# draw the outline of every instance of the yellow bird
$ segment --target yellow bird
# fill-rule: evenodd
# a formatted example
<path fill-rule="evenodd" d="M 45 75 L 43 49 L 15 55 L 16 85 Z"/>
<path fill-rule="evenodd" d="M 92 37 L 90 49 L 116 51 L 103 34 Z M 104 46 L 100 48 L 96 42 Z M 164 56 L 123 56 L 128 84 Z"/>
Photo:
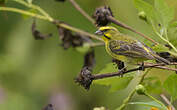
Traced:
<path fill-rule="evenodd" d="M 171 63 L 169 61 L 163 58 L 158 55 L 149 47 L 143 43 L 137 40 L 136 40 L 129 36 L 121 33 L 114 27 L 108 26 L 103 26 L 105 27 L 100 27 L 95 33 L 95 34 L 100 35 L 102 35 L 102 39 L 104 40 L 105 44 L 106 51 L 114 58 L 123 62 L 134 64 L 137 64 L 138 62 L 142 62 L 146 60 L 156 60 L 163 63 L 167 64 Z"/>

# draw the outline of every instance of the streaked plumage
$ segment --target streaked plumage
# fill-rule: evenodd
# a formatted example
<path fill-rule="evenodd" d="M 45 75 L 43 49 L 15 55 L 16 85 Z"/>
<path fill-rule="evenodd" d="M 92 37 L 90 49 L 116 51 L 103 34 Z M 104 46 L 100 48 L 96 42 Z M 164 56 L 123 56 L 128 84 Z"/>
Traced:
<path fill-rule="evenodd" d="M 110 26 L 106 26 L 104 27 L 100 27 L 98 31 L 96 33 L 100 35 L 104 35 L 102 37 L 103 41 L 104 39 L 106 51 L 114 58 L 120 60 L 124 62 L 133 63 L 142 62 L 146 60 L 152 60 L 154 59 L 160 62 L 162 62 L 167 64 L 171 63 L 170 62 L 163 58 L 162 58 L 156 54 L 153 50 L 143 43 L 130 37 L 130 36 L 122 34 L 115 28 Z"/>

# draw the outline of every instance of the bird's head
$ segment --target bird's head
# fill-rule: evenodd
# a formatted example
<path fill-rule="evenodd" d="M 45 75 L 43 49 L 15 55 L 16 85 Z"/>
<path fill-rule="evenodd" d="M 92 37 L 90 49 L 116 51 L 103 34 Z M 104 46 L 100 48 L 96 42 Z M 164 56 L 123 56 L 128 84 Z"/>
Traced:
<path fill-rule="evenodd" d="M 102 39 L 105 41 L 109 41 L 110 40 L 114 37 L 116 33 L 120 33 L 119 32 L 115 27 L 109 26 L 103 26 L 105 27 L 100 27 L 95 33 L 95 34 L 100 35 L 102 35 Z"/>

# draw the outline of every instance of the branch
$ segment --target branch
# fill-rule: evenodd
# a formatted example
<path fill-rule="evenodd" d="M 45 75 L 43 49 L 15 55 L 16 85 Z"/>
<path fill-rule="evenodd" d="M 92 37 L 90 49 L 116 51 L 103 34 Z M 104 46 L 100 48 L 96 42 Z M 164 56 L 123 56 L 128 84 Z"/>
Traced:
<path fill-rule="evenodd" d="M 164 94 L 160 94 L 161 98 L 167 103 L 170 108 L 171 106 L 171 110 L 177 110 L 175 108 L 168 99 Z"/>
<path fill-rule="evenodd" d="M 90 17 L 79 5 L 74 1 L 76 0 L 69 0 L 76 9 L 84 16 L 94 25 L 95 25 L 95 20 Z"/>
<path fill-rule="evenodd" d="M 34 13 L 30 12 L 15 8 L 7 7 L 0 7 L 0 11 L 7 11 L 14 12 L 30 16 L 40 19 L 48 21 L 53 23 L 57 25 L 72 31 L 77 32 L 81 34 L 85 35 L 97 40 L 102 41 L 103 41 L 101 38 L 93 34 L 88 33 L 88 32 L 82 30 L 71 26 L 61 22 L 55 22 L 57 21 L 52 18 L 53 17 L 48 17 Z"/>
<path fill-rule="evenodd" d="M 138 34 L 148 40 L 154 43 L 155 44 L 159 44 L 159 43 L 152 39 L 142 33 L 137 31 L 131 27 L 123 23 L 122 23 L 114 18 L 115 17 L 109 16 L 107 16 L 107 19 L 111 22 L 117 25 L 129 30 Z"/>
<path fill-rule="evenodd" d="M 30 8 L 38 10 L 38 11 L 49 19 L 50 19 L 50 21 L 54 20 L 48 15 L 50 14 L 47 13 L 42 9 L 40 7 L 33 4 L 31 4 L 21 0 L 13 0 L 13 1 L 23 5 Z"/>
<path fill-rule="evenodd" d="M 96 74 L 92 75 L 92 79 L 95 80 L 106 78 L 117 76 L 122 76 L 120 75 L 135 71 L 141 70 L 139 67 L 137 68 L 132 69 L 125 71 L 121 71 L 110 73 L 100 74 Z M 166 66 L 163 66 L 167 64 L 158 63 L 160 64 L 145 63 L 144 68 L 156 68 L 168 70 L 173 71 L 177 71 L 177 69 L 165 67 Z M 169 65 L 177 65 L 177 63 L 172 63 Z"/>
<path fill-rule="evenodd" d="M 80 33 L 81 34 L 85 35 L 97 40 L 102 41 L 103 41 L 101 38 L 93 34 L 91 34 L 82 30 L 71 26 L 64 23 L 62 23 L 59 22 L 55 24 L 57 25 L 70 30 L 76 32 Z M 54 22 L 55 22 L 55 21 L 54 20 Z"/>
<path fill-rule="evenodd" d="M 19 9 L 15 8 L 7 7 L 0 7 L 0 11 L 6 11 L 18 13 L 26 15 L 40 19 L 44 20 L 48 20 L 49 19 L 44 16 L 30 12 Z"/>

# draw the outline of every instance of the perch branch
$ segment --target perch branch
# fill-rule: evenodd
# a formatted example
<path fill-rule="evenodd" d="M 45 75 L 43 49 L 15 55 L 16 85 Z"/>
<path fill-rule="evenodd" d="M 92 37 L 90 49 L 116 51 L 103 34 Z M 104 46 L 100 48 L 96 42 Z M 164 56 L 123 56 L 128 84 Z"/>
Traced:
<path fill-rule="evenodd" d="M 139 67 L 138 68 L 134 68 L 126 71 L 121 71 L 109 73 L 101 74 L 96 74 L 92 75 L 92 79 L 95 80 L 106 78 L 111 77 L 118 76 L 122 76 L 120 75 L 135 71 L 141 70 Z M 159 63 L 159 64 L 145 63 L 144 68 L 156 68 L 168 70 L 173 71 L 177 71 L 177 69 L 171 68 L 165 66 L 166 64 Z M 177 63 L 172 63 L 169 65 L 177 65 Z"/>
<path fill-rule="evenodd" d="M 48 18 L 48 20 L 49 18 L 51 22 L 53 20 L 49 15 L 48 13 L 47 13 L 42 9 L 38 6 L 30 3 L 24 2 L 26 1 L 18 0 L 13 0 L 13 1 L 23 5 L 29 8 L 31 8 L 37 10 L 42 14 Z"/>

